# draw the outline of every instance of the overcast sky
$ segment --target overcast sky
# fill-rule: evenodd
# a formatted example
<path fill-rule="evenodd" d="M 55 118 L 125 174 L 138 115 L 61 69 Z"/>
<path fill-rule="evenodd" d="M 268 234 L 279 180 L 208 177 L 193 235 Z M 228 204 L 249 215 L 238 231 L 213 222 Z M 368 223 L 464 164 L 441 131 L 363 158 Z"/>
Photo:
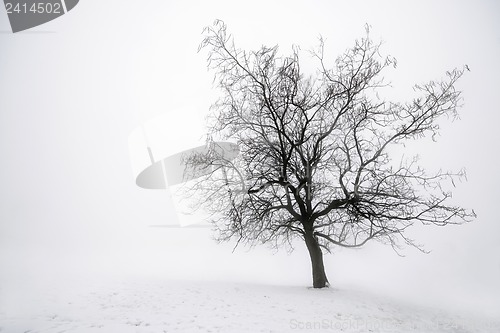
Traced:
<path fill-rule="evenodd" d="M 407 248 L 407 258 L 399 258 L 391 251 L 372 245 L 361 251 L 338 251 L 326 259 L 330 280 L 368 286 L 416 295 L 425 289 L 438 298 L 478 305 L 484 303 L 500 308 L 500 219 L 497 212 L 500 185 L 498 148 L 500 141 L 500 108 L 496 100 L 500 86 L 500 4 L 496 1 L 246 1 L 114 1 L 82 0 L 71 12 L 51 22 L 22 33 L 11 34 L 5 9 L 0 10 L 0 270 L 33 281 L 75 271 L 112 271 L 161 272 L 182 278 L 203 276 L 301 284 L 310 285 L 310 270 L 307 255 L 301 247 L 292 257 L 282 253 L 272 257 L 267 249 L 231 254 L 232 244 L 218 248 L 210 241 L 208 230 L 162 229 L 148 226 L 175 223 L 175 213 L 167 191 L 139 189 L 134 178 L 147 152 L 138 153 L 130 138 L 135 129 L 155 118 L 162 134 L 149 139 L 158 156 L 185 148 L 189 139 L 195 142 L 202 134 L 202 120 L 217 94 L 212 88 L 212 74 L 206 70 L 205 53 L 197 53 L 203 27 L 218 19 L 225 20 L 239 47 L 249 49 L 278 44 L 283 55 L 289 53 L 294 43 L 305 50 L 315 47 L 320 34 L 326 39 L 328 56 L 332 60 L 363 34 L 366 22 L 371 25 L 373 39 L 385 41 L 382 52 L 398 58 L 398 68 L 387 73 L 395 88 L 389 93 L 397 99 L 411 96 L 411 85 L 444 77 L 445 71 L 467 64 L 470 69 L 457 85 L 463 91 L 464 103 L 459 121 L 442 123 L 441 135 L 435 143 L 428 139 L 409 145 L 408 151 L 419 153 L 425 166 L 432 170 L 466 168 L 469 182 L 457 184 L 453 199 L 455 203 L 475 210 L 478 215 L 476 222 L 460 227 L 415 229 L 413 235 L 433 253 L 427 256 Z"/>

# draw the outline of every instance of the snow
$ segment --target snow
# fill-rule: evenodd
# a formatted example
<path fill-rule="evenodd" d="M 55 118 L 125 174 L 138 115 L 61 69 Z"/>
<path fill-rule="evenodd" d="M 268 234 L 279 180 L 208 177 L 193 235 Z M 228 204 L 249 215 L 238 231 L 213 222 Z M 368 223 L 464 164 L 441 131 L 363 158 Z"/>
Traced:
<path fill-rule="evenodd" d="M 90 246 L 82 246 L 78 241 L 57 243 L 57 234 L 46 234 L 46 238 L 29 238 L 22 243 L 23 247 L 0 243 L 0 333 L 78 333 L 253 332 L 409 332 L 417 333 L 448 332 L 500 332 L 500 312 L 497 282 L 484 279 L 482 270 L 470 273 L 479 289 L 471 288 L 472 280 L 464 279 L 453 271 L 439 270 L 437 266 L 454 267 L 451 260 L 445 261 L 437 253 L 432 256 L 408 251 L 408 257 L 400 258 L 387 247 L 370 246 L 358 251 L 338 251 L 325 257 L 331 288 L 320 290 L 309 288 L 311 281 L 309 259 L 304 245 L 298 243 L 294 253 L 274 252 L 262 247 L 232 251 L 234 244 L 217 244 L 211 240 L 209 229 L 190 229 L 129 227 L 116 230 L 101 243 L 96 242 L 94 234 L 88 236 Z M 444 258 L 454 258 L 444 252 Z M 80 243 L 87 239 L 81 234 Z"/>
<path fill-rule="evenodd" d="M 434 308 L 415 305 L 379 295 L 343 288 L 313 289 L 305 286 L 271 285 L 224 281 L 163 279 L 159 277 L 109 277 L 105 279 L 77 279 L 63 283 L 53 283 L 51 287 L 44 286 L 43 290 L 15 288 L 15 283 L 3 283 L 0 296 L 0 333 L 61 333 L 65 332 L 80 333 L 104 332 L 108 333 L 219 332 L 451 332 L 500 332 L 500 320 L 486 317 L 475 317 Z"/>

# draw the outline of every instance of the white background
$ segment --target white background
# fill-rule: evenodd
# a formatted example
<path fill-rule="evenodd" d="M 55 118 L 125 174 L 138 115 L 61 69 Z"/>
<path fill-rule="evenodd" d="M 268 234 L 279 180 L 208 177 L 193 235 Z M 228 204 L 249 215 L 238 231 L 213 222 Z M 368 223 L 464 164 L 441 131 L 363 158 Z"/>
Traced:
<path fill-rule="evenodd" d="M 478 218 L 472 224 L 442 228 L 415 228 L 412 234 L 432 252 L 428 256 L 408 248 L 403 259 L 389 249 L 373 244 L 357 251 L 337 250 L 326 258 L 327 272 L 333 284 L 363 288 L 422 301 L 454 305 L 483 312 L 500 313 L 500 222 L 497 211 L 500 188 L 498 145 L 500 141 L 500 109 L 497 99 L 500 89 L 500 7 L 496 1 L 226 1 L 112 1 L 82 0 L 71 12 L 56 20 L 22 33 L 12 34 L 4 8 L 0 11 L 0 281 L 7 290 L 38 290 L 50 284 L 85 277 L 140 275 L 187 279 L 243 280 L 265 283 L 307 285 L 311 283 L 308 255 L 300 245 L 292 255 L 281 252 L 275 255 L 265 248 L 231 253 L 233 244 L 218 246 L 211 240 L 209 229 L 152 228 L 148 226 L 177 223 L 167 191 L 139 189 L 135 184 L 128 138 L 134 129 L 155 116 L 172 119 L 165 127 L 165 136 L 154 141 L 157 146 L 173 152 L 183 145 L 177 138 L 182 134 L 203 135 L 193 123 L 201 120 L 218 93 L 212 89 L 212 74 L 206 71 L 205 52 L 197 53 L 203 27 L 211 24 L 215 18 L 224 19 L 239 46 L 249 49 L 278 44 L 285 55 L 294 43 L 306 50 L 317 46 L 317 36 L 324 36 L 332 60 L 363 35 L 365 22 L 371 25 L 374 39 L 385 41 L 382 51 L 398 58 L 398 68 L 387 73 L 395 88 L 389 94 L 399 100 L 411 95 L 411 85 L 444 77 L 445 71 L 467 64 L 470 68 L 458 84 L 465 100 L 460 121 L 442 123 L 441 135 L 436 142 L 426 139 L 410 145 L 407 151 L 420 153 L 423 165 L 432 170 L 467 169 L 468 182 L 456 185 L 453 202 L 476 211 Z"/>

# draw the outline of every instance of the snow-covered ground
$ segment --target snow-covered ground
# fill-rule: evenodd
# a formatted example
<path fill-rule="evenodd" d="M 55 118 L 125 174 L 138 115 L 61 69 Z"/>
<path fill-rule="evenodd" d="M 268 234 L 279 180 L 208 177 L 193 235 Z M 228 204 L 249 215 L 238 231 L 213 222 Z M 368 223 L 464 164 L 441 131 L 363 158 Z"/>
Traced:
<path fill-rule="evenodd" d="M 70 282 L 32 294 L 9 295 L 9 291 L 2 289 L 3 300 L 0 310 L 0 333 L 54 333 L 71 332 L 75 333 L 100 332 L 112 333 L 215 332 L 452 332 L 500 332 L 500 321 L 493 318 L 471 316 L 428 307 L 418 306 L 364 292 L 340 288 L 317 290 L 303 286 L 286 286 L 197 280 L 174 280 L 134 278 L 125 279 L 115 278 L 107 280 Z"/>
<path fill-rule="evenodd" d="M 370 246 L 360 251 L 340 251 L 324 257 L 332 287 L 324 290 L 309 289 L 311 281 L 309 261 L 305 247 L 299 243 L 291 256 L 283 252 L 273 253 L 264 247 L 247 251 L 242 248 L 232 253 L 233 244 L 218 245 L 210 240 L 210 229 L 184 229 L 138 227 L 115 231 L 100 242 L 90 243 L 97 236 L 89 235 L 86 247 L 76 241 L 58 244 L 56 237 L 36 245 L 34 238 L 15 247 L 3 241 L 0 248 L 0 333 L 101 333 L 228 332 L 412 332 L 416 333 L 447 332 L 500 332 L 500 323 L 497 282 L 488 280 L 482 271 L 471 272 L 474 284 L 460 271 L 449 271 L 450 259 L 439 267 L 440 257 L 407 251 L 408 258 L 400 258 L 385 247 Z M 82 242 L 87 239 L 81 234 Z"/>

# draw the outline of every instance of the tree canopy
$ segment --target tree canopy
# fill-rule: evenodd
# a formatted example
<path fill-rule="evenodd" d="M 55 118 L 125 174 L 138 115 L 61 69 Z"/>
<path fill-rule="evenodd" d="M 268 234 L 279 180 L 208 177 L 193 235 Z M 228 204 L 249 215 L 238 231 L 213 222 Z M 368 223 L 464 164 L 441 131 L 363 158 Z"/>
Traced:
<path fill-rule="evenodd" d="M 200 199 L 199 204 L 212 212 L 212 221 L 219 240 L 234 240 L 251 244 L 266 243 L 278 247 L 298 237 L 305 241 L 311 255 L 314 287 L 324 287 L 328 283 L 324 270 L 321 249 L 329 250 L 331 246 L 358 247 L 373 239 L 398 247 L 400 241 L 417 247 L 404 231 L 414 223 L 441 225 L 462 223 L 474 219 L 474 212 L 449 203 L 451 194 L 445 185 L 465 177 L 463 169 L 457 172 L 429 172 L 419 166 L 416 157 L 395 162 L 390 155 L 390 147 L 427 136 L 435 136 L 439 130 L 437 119 L 456 118 L 461 99 L 456 83 L 464 73 L 464 68 L 447 71 L 445 79 L 414 86 L 415 98 L 405 103 L 388 101 L 381 97 L 380 90 L 387 85 L 382 75 L 387 68 L 397 66 L 394 58 L 380 56 L 380 43 L 374 43 L 366 29 L 366 35 L 337 58 L 331 68 L 326 65 L 323 39 L 311 54 L 318 64 L 317 72 L 308 75 L 301 70 L 297 46 L 288 56 L 280 56 L 277 45 L 248 52 L 237 48 L 224 23 L 217 20 L 214 25 L 206 28 L 200 48 L 208 51 L 208 65 L 215 75 L 215 82 L 221 93 L 220 99 L 212 106 L 209 117 L 209 153 L 192 155 L 186 158 L 187 163 L 211 168 L 211 172 L 190 187 Z M 230 140 L 237 143 L 240 153 L 237 159 L 229 160 L 216 148 L 218 140 Z"/>

